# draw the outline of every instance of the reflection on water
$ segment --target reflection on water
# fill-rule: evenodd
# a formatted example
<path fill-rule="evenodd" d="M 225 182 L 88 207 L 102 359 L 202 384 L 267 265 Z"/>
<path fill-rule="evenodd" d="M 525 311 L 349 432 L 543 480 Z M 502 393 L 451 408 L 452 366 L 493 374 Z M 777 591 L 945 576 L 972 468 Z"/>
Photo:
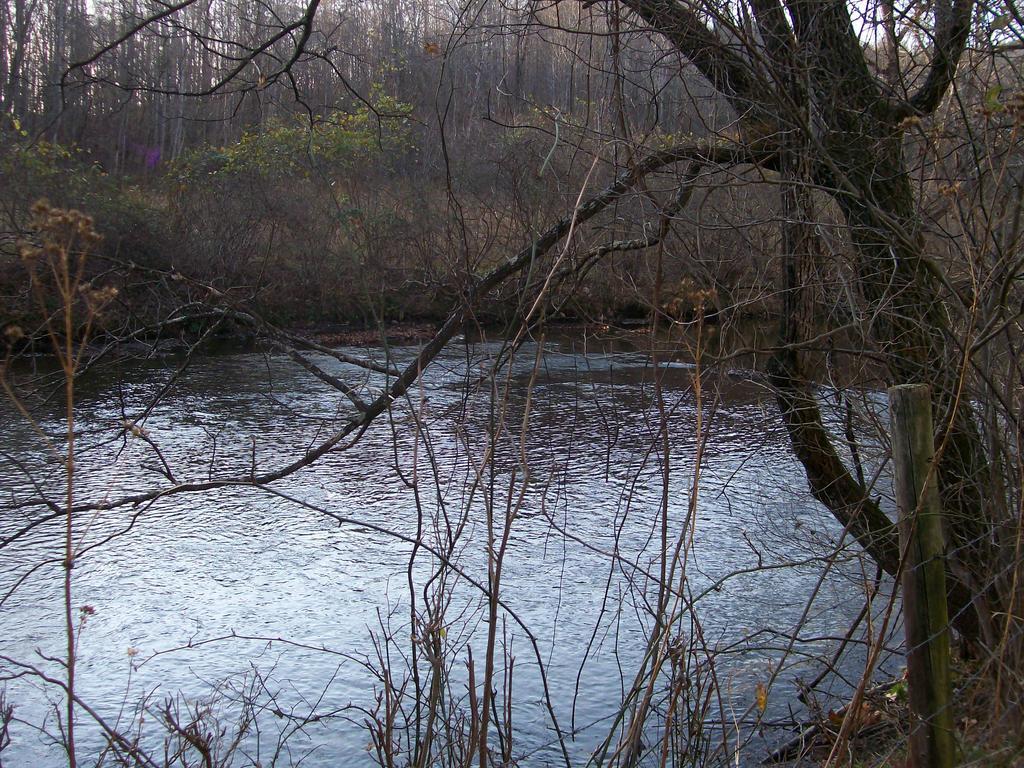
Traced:
<path fill-rule="evenodd" d="M 408 648 L 410 577 L 420 606 L 438 563 L 421 549 L 410 567 L 418 520 L 428 545 L 452 543 L 452 556 L 466 579 L 453 579 L 446 641 L 454 650 L 453 680 L 464 679 L 467 646 L 477 648 L 486 632 L 485 598 L 467 579 L 486 584 L 486 509 L 521 503 L 508 545 L 502 596 L 536 641 L 562 731 L 576 730 L 570 753 L 581 765 L 600 740 L 643 656 L 660 565 L 661 509 L 667 461 L 668 536 L 678 535 L 689 511 L 698 436 L 691 366 L 663 367 L 660 404 L 649 358 L 645 353 L 587 349 L 567 343 L 521 349 L 496 393 L 482 376 L 500 348 L 495 343 L 450 349 L 388 418 L 381 417 L 356 444 L 274 485 L 283 496 L 244 486 L 172 496 L 141 505 L 81 515 L 76 524 L 80 560 L 75 570 L 75 603 L 96 609 L 80 630 L 80 695 L 111 723 L 129 717 L 132 703 L 146 696 L 153 706 L 178 692 L 200 697 L 219 681 L 257 669 L 281 708 L 306 702 L 342 716 L 313 724 L 289 743 L 295 760 L 316 746 L 304 766 L 372 764 L 364 722 L 381 686 L 374 673 L 383 636 L 394 635 L 397 649 Z M 709 379 L 704 386 L 705 447 L 686 579 L 700 625 L 685 620 L 686 634 L 719 651 L 719 683 L 728 718 L 748 711 L 755 683 L 769 679 L 813 592 L 815 601 L 804 617 L 807 636 L 842 635 L 864 589 L 858 566 L 842 563 L 823 576 L 820 563 L 746 574 L 745 569 L 822 556 L 837 527 L 825 511 L 810 501 L 767 392 L 754 383 Z M 129 368 L 92 382 L 79 393 L 79 501 L 103 501 L 177 483 L 270 470 L 309 449 L 352 414 L 349 401 L 282 357 L 237 354 L 199 358 L 142 423 L 147 440 L 123 436 L 123 421 L 136 421 L 173 374 L 172 360 Z M 63 652 L 59 523 L 38 526 L 1 549 L 0 653 L 61 675 L 52 661 Z M 2 412 L 5 441 L 0 534 L 6 539 L 46 512 L 24 504 L 42 494 L 59 500 L 63 476 L 34 429 L 8 409 Z M 560 761 L 528 633 L 506 615 L 503 626 L 516 658 L 515 752 L 530 766 Z M 55 727 L 47 702 L 59 694 L 22 677 L 6 684 L 20 719 Z M 11 751 L 19 764 L 59 764 L 59 751 L 25 724 L 14 725 Z M 771 702 L 783 714 L 795 675 L 813 675 L 803 660 L 832 646 L 824 640 L 798 644 Z M 504 418 L 490 466 L 480 469 L 495 423 Z M 357 369 L 324 359 L 318 361 L 337 375 L 355 376 Z M 37 416 L 44 431 L 60 432 L 57 412 Z M 86 728 L 84 752 L 98 744 L 99 733 Z M 392 349 L 397 364 L 412 358 L 414 349 Z M 669 422 L 667 446 L 660 438 L 661 413 Z M 526 457 L 530 484 L 519 498 Z"/>

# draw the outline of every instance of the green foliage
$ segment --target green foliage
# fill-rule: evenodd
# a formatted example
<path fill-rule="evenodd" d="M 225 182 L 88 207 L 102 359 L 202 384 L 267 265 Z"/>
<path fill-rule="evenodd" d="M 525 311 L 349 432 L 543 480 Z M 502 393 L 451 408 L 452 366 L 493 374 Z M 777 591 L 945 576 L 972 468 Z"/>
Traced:
<path fill-rule="evenodd" d="M 905 677 L 892 684 L 885 694 L 886 699 L 894 702 L 905 703 L 908 698 L 908 684 Z"/>
<path fill-rule="evenodd" d="M 152 240 L 152 229 L 158 226 L 160 214 L 155 203 L 155 198 L 109 174 L 82 147 L 35 139 L 15 119 L 11 119 L 2 134 L 0 145 L 0 202 L 3 212 L 0 216 L 0 231 L 21 233 L 28 230 L 32 204 L 38 199 L 46 199 L 56 206 L 82 209 L 95 218 L 102 227 L 109 248 L 116 250 L 127 240 Z"/>
<path fill-rule="evenodd" d="M 32 141 L 26 132 L 16 127 L 16 131 L 7 133 L 0 155 L 0 176 L 25 198 L 35 199 L 42 196 L 54 197 L 50 190 L 65 194 L 69 199 L 81 196 L 94 188 L 105 174 L 97 164 L 90 162 L 86 154 L 81 148 L 74 145 L 67 146 L 42 140 Z M 22 200 L 27 204 L 30 200 Z"/>
<path fill-rule="evenodd" d="M 286 176 L 311 177 L 314 173 L 330 175 L 372 162 L 379 167 L 390 170 L 397 158 L 413 149 L 409 106 L 376 91 L 372 97 L 372 109 L 365 104 L 352 113 L 336 111 L 322 117 L 271 122 L 260 130 L 247 132 L 233 145 L 194 153 L 183 163 L 182 176 L 190 180 L 206 175 L 225 176 L 253 174 L 265 177 Z"/>

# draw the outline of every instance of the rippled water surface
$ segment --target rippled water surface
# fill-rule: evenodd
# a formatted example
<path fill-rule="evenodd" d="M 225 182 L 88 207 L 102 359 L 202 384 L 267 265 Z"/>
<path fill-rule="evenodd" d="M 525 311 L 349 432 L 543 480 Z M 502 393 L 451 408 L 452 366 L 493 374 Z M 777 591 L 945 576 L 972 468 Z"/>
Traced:
<path fill-rule="evenodd" d="M 279 495 L 242 485 L 169 496 L 150 503 L 81 514 L 75 522 L 79 560 L 74 572 L 74 604 L 93 607 L 78 638 L 80 696 L 110 722 L 127 719 L 144 696 L 154 713 L 169 695 L 206 696 L 214 685 L 258 673 L 278 699 L 273 707 L 340 714 L 310 725 L 289 743 L 290 759 L 312 766 L 373 764 L 365 721 L 378 702 L 380 654 L 388 652 L 397 675 L 404 670 L 410 642 L 410 577 L 419 608 L 438 563 L 421 549 L 409 567 L 418 520 L 425 520 L 421 540 L 432 545 L 458 532 L 452 558 L 466 578 L 448 577 L 451 594 L 445 637 L 454 657 L 453 680 L 463 680 L 470 647 L 478 665 L 487 609 L 476 583 L 486 583 L 486 511 L 518 504 L 503 575 L 502 598 L 532 635 L 545 669 L 556 715 L 574 761 L 582 765 L 602 737 L 643 655 L 655 587 L 644 574 L 657 572 L 666 461 L 669 539 L 674 541 L 693 502 L 695 514 L 686 590 L 699 601 L 683 635 L 718 650 L 719 685 L 725 709 L 739 719 L 750 707 L 755 682 L 768 680 L 786 639 L 763 630 L 790 633 L 803 616 L 808 637 L 843 633 L 864 587 L 853 565 L 839 565 L 823 576 L 818 564 L 723 577 L 747 569 L 821 555 L 838 529 L 825 511 L 810 500 L 768 392 L 753 383 L 711 378 L 703 386 L 702 417 L 707 436 L 696 499 L 692 499 L 698 420 L 691 366 L 665 366 L 660 411 L 649 355 L 564 343 L 522 347 L 494 391 L 482 376 L 502 348 L 497 343 L 454 347 L 429 369 L 422 383 L 348 447 L 273 485 Z M 353 413 L 349 401 L 285 358 L 252 353 L 198 357 L 177 377 L 175 359 L 109 370 L 83 386 L 78 399 L 78 501 L 111 501 L 136 492 L 281 467 L 323 439 Z M 64 653 L 60 522 L 25 528 L 48 510 L 24 504 L 45 495 L 60 504 L 64 474 L 37 430 L 5 405 L 0 536 L 13 539 L 0 552 L 0 654 L 61 677 L 54 659 Z M 515 657 L 515 753 L 524 765 L 557 764 L 561 759 L 543 697 L 536 655 L 526 630 L 504 611 L 501 626 Z M 27 722 L 57 730 L 52 709 L 60 691 L 22 676 L 5 684 L 20 720 L 12 729 L 12 764 L 60 764 L 60 753 Z M 63 426 L 56 406 L 32 406 L 42 432 L 58 434 Z M 792 660 L 777 684 L 780 712 L 797 674 L 814 675 Z M 245 742 L 251 760 L 267 763 L 276 733 L 268 726 L 262 743 Z M 84 725 L 82 753 L 94 753 L 100 738 L 96 729 Z M 360 378 L 358 369 L 320 358 L 333 375 Z M 124 437 L 124 420 L 142 424 L 146 438 Z M 800 653 L 822 652 L 832 641 L 797 644 Z M 488 465 L 488 437 L 505 418 Z M 659 433 L 662 412 L 668 420 L 668 456 Z M 415 348 L 391 350 L 398 364 L 412 358 Z M 147 405 L 174 379 L 150 413 Z M 143 735 L 156 731 L 151 713 Z"/>

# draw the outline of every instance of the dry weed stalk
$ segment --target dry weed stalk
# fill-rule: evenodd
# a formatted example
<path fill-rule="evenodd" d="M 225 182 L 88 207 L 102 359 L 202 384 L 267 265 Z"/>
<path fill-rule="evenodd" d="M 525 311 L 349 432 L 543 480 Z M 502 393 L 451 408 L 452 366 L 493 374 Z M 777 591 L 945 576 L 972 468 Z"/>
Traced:
<path fill-rule="evenodd" d="M 53 208 L 43 200 L 33 206 L 35 239 L 21 243 L 20 256 L 30 276 L 32 294 L 45 323 L 45 331 L 52 353 L 58 362 L 63 378 L 65 445 L 61 448 L 47 439 L 51 449 L 62 461 L 64 473 L 63 592 L 66 654 L 62 662 L 65 669 L 65 707 L 62 723 L 58 717 L 70 768 L 75 768 L 77 761 L 75 742 L 77 631 L 95 610 L 87 604 L 78 608 L 77 625 L 73 591 L 73 571 L 76 560 L 74 516 L 75 488 L 75 378 L 85 358 L 92 329 L 101 311 L 118 294 L 115 287 L 95 287 L 85 279 L 88 256 L 101 240 L 91 218 L 78 211 Z M 5 364 L 0 376 L 7 393 L 27 418 L 28 413 L 18 400 L 7 378 Z M 6 334 L 10 347 L 24 335 L 20 328 L 8 327 Z"/>

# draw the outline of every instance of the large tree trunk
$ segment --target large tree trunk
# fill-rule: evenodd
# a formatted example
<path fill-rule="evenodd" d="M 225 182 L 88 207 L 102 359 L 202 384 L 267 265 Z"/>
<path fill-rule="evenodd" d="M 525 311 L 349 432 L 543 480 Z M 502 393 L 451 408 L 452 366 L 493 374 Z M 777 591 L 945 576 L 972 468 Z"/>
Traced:
<path fill-rule="evenodd" d="M 863 110 L 847 121 L 849 113 L 835 112 L 830 116 L 846 129 L 830 131 L 824 143 L 825 155 L 810 174 L 792 173 L 782 183 L 783 308 L 780 323 L 780 348 L 768 369 L 795 454 L 805 469 L 812 494 L 827 507 L 883 569 L 894 575 L 900 560 L 891 522 L 839 458 L 800 360 L 799 345 L 807 335 L 798 318 L 804 315 L 800 263 L 815 259 L 815 218 L 805 188 L 809 181 L 843 192 L 834 195 L 849 224 L 868 322 L 865 334 L 886 362 L 886 384 L 930 383 L 936 417 L 939 483 L 946 515 L 950 595 L 955 626 L 966 640 L 991 639 L 990 604 L 996 599 L 984 581 L 990 559 L 990 523 L 987 519 L 982 484 L 987 474 L 984 447 L 970 402 L 962 396 L 959 375 L 964 359 L 956 346 L 940 282 L 925 264 L 923 239 L 911 187 L 903 161 L 899 135 L 882 120 L 866 119 Z M 797 149 L 783 166 L 795 169 L 816 153 L 811 146 Z"/>
<path fill-rule="evenodd" d="M 938 421 L 938 475 L 946 517 L 956 620 L 961 631 L 972 639 L 989 628 L 987 603 L 995 600 L 985 582 L 992 525 L 986 513 L 982 484 L 987 475 L 985 447 L 969 400 L 962 396 L 959 373 L 966 361 L 955 344 L 948 296 L 924 257 L 924 240 L 902 148 L 903 120 L 935 110 L 949 86 L 969 35 L 972 0 L 935 0 L 932 57 L 916 93 L 902 100 L 872 74 L 847 4 L 841 0 L 747 0 L 756 28 L 736 24 L 730 14 L 699 4 L 717 23 L 709 24 L 687 3 L 658 0 L 620 0 L 667 38 L 737 112 L 737 136 L 745 145 L 774 151 L 782 171 L 783 203 L 793 209 L 783 215 L 784 252 L 782 346 L 770 369 L 795 453 L 804 466 L 813 495 L 824 502 L 883 568 L 892 572 L 899 561 L 890 522 L 842 463 L 822 422 L 813 393 L 801 370 L 798 348 L 799 258 L 810 258 L 814 218 L 799 210 L 802 189 L 811 184 L 830 191 L 847 218 L 868 320 L 864 337 L 886 362 L 886 384 L 929 383 L 934 391 L 933 411 Z"/>
<path fill-rule="evenodd" d="M 971 626 L 991 640 L 990 602 L 995 599 L 986 581 L 991 559 L 991 523 L 986 509 L 983 485 L 988 474 L 985 448 L 972 404 L 963 393 L 960 376 L 966 361 L 956 341 L 949 312 L 950 297 L 926 262 L 925 244 L 898 136 L 883 124 L 875 126 L 873 141 L 864 136 L 862 123 L 856 136 L 846 134 L 849 153 L 832 153 L 855 161 L 839 167 L 859 194 L 835 196 L 849 223 L 858 259 L 858 272 L 869 319 L 868 335 L 883 355 L 888 373 L 887 384 L 924 383 L 931 385 L 937 433 L 938 480 L 945 513 L 948 553 L 952 581 L 973 597 L 974 618 L 961 620 L 962 629 Z M 959 612 L 968 611 L 967 606 L 956 606 Z"/>
<path fill-rule="evenodd" d="M 896 575 L 901 557 L 893 525 L 860 479 L 855 479 L 839 456 L 823 420 L 815 390 L 804 371 L 799 345 L 816 332 L 804 277 L 821 256 L 809 181 L 848 193 L 834 195 L 849 224 L 869 324 L 864 333 L 886 360 L 887 384 L 924 382 L 932 386 L 938 426 L 939 482 L 946 512 L 950 573 L 947 580 L 954 624 L 968 642 L 990 633 L 988 600 L 982 579 L 988 560 L 986 547 L 988 529 L 980 485 L 986 474 L 984 450 L 969 401 L 959 396 L 960 357 L 955 347 L 939 281 L 926 267 L 915 203 L 902 155 L 899 133 L 865 110 L 834 111 L 829 116 L 845 129 L 826 134 L 824 158 L 815 143 L 795 132 L 787 136 L 781 151 L 781 287 L 780 346 L 767 369 L 794 452 L 804 468 L 811 492 L 888 574 Z"/>

